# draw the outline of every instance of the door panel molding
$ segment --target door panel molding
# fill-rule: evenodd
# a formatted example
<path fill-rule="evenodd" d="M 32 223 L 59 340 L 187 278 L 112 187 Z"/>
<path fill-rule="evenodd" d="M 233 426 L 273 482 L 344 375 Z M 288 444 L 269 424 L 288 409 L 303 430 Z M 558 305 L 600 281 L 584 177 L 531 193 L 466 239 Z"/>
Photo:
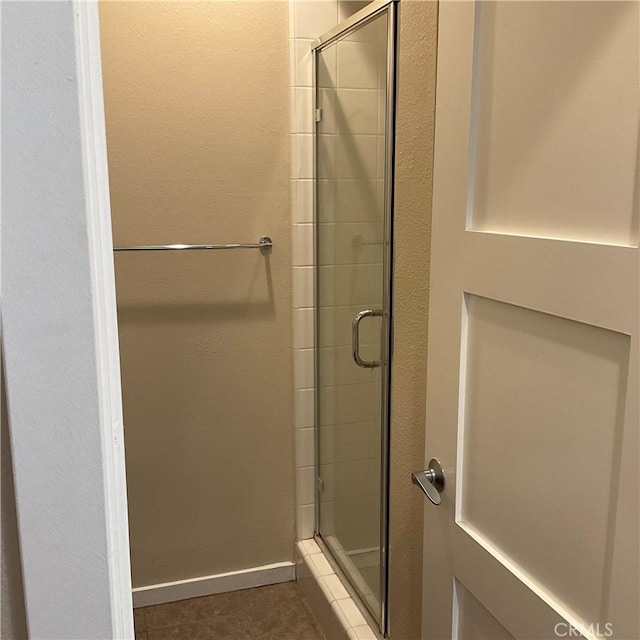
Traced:
<path fill-rule="evenodd" d="M 638 406 L 639 260 L 636 211 L 628 206 L 640 187 L 630 188 L 628 163 L 623 162 L 621 181 L 616 177 L 617 155 L 608 145 L 622 131 L 633 141 L 639 137 L 637 117 L 608 118 L 598 87 L 616 77 L 605 70 L 618 55 L 621 69 L 639 69 L 640 57 L 633 30 L 619 16 L 630 16 L 640 25 L 639 5 L 576 2 L 549 9 L 542 3 L 482 3 L 501 24 L 490 39 L 477 37 L 482 28 L 476 2 L 441 2 L 439 20 L 433 220 L 425 459 L 440 458 L 447 478 L 441 506 L 425 505 L 423 638 L 443 638 L 461 635 L 478 640 L 495 621 L 516 638 L 554 638 L 556 625 L 579 628 L 586 638 L 608 633 L 605 624 L 613 625 L 613 638 L 637 638 L 638 559 Z M 590 32 L 603 36 L 594 55 L 574 57 L 583 67 L 558 69 L 558 77 L 576 78 L 576 92 L 594 97 L 595 102 L 576 106 L 554 74 L 557 34 L 563 30 L 576 46 L 588 45 Z M 604 141 L 602 156 L 589 155 L 601 184 L 584 184 L 584 192 L 614 193 L 580 218 L 581 182 L 594 173 L 580 151 L 597 139 Z M 472 195 L 478 180 L 493 180 L 493 194 L 484 204 L 509 202 L 512 210 L 484 211 L 485 223 L 474 218 Z M 540 181 L 545 169 L 533 155 L 538 133 L 545 152 L 565 146 L 566 158 L 558 158 L 561 175 Z M 551 122 L 535 118 L 537 109 L 566 105 L 582 118 L 593 116 L 588 139 L 563 111 Z M 478 129 L 491 126 L 496 157 L 478 156 Z M 484 108 L 502 115 L 492 121 L 477 111 L 485 81 L 498 88 Z M 483 76 L 474 65 L 489 42 L 494 75 Z M 467 590 L 473 619 L 466 626 L 455 583 Z M 558 224 L 537 206 L 544 201 L 563 208 Z M 549 93 L 522 100 L 533 84 Z M 518 28 L 538 34 L 534 42 L 518 37 Z M 469 307 L 491 310 L 482 320 Z M 640 84 L 639 78 L 628 74 L 621 81 Z M 619 108 L 640 111 L 640 101 Z M 475 500 L 474 512 L 465 507 L 465 498 Z M 533 193 L 532 184 L 548 192 Z M 501 138 L 500 126 L 511 132 Z M 503 161 L 511 156 L 515 168 Z"/>

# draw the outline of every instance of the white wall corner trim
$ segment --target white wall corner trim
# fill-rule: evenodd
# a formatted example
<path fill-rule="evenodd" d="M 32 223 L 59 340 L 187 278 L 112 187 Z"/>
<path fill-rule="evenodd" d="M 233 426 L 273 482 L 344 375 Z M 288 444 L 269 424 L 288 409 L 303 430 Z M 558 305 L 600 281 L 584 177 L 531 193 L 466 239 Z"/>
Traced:
<path fill-rule="evenodd" d="M 92 299 L 100 412 L 100 433 L 102 437 L 108 550 L 110 561 L 110 587 L 114 630 L 125 633 L 130 627 L 132 605 L 125 455 L 116 298 L 110 199 L 102 74 L 98 4 L 96 0 L 74 0 L 74 7 L 79 104 L 89 256 L 92 286 Z"/>
<path fill-rule="evenodd" d="M 2 3 L 3 90 L 2 95 L 3 224 L 2 245 L 4 363 L 29 637 L 34 640 L 55 639 L 133 638 L 132 606 L 120 379 L 97 4 L 94 0 L 68 2 Z"/>
<path fill-rule="evenodd" d="M 147 586 L 133 589 L 133 606 L 137 608 L 191 598 L 240 590 L 291 581 L 295 580 L 295 563 L 288 561 L 231 572 L 166 583 Z"/>

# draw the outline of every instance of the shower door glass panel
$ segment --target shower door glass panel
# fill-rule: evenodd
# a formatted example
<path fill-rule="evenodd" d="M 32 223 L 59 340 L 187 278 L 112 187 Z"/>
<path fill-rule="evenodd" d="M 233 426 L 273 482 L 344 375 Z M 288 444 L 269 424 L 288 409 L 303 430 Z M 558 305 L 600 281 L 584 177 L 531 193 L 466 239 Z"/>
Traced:
<path fill-rule="evenodd" d="M 384 573 L 381 569 L 381 551 L 385 542 L 380 525 L 386 526 L 383 474 L 384 434 L 386 427 L 387 369 L 388 227 L 387 201 L 388 165 L 387 97 L 389 8 L 316 51 L 316 104 L 319 109 L 316 131 L 317 365 L 318 487 L 318 533 L 371 613 L 380 621 L 383 596 Z"/>

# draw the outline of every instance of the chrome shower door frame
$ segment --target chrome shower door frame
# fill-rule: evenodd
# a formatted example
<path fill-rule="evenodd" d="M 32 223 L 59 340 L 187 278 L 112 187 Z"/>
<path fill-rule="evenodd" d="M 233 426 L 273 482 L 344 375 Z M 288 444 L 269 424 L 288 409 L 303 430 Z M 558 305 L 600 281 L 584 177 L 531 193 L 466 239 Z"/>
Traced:
<path fill-rule="evenodd" d="M 318 108 L 318 54 L 326 47 L 348 35 L 355 29 L 386 11 L 388 16 L 387 49 L 385 148 L 385 171 L 383 283 L 383 325 L 381 351 L 382 374 L 380 383 L 382 391 L 380 461 L 381 466 L 380 509 L 380 612 L 369 612 L 383 636 L 387 637 L 389 625 L 388 597 L 389 587 L 388 573 L 389 555 L 389 487 L 390 465 L 390 410 L 393 321 L 392 312 L 393 228 L 396 87 L 397 29 L 397 0 L 374 0 L 368 5 L 316 40 L 312 46 L 314 115 Z M 369 606 L 362 600 L 350 577 L 333 557 L 319 530 L 320 517 L 319 456 L 320 447 L 319 410 L 319 321 L 320 297 L 318 211 L 319 206 L 318 119 L 314 117 L 313 154 L 313 192 L 315 305 L 314 322 L 315 347 L 314 420 L 315 444 L 315 537 L 331 562 L 347 580 L 347 585 L 366 610 Z"/>

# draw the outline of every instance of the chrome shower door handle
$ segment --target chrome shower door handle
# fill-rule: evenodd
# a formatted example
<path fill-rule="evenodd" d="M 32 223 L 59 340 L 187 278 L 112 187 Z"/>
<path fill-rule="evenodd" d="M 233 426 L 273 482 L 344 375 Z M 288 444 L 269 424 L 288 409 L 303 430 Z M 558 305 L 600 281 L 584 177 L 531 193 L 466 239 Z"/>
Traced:
<path fill-rule="evenodd" d="M 352 345 L 353 359 L 358 366 L 365 368 L 375 368 L 381 366 L 381 361 L 366 361 L 361 358 L 359 352 L 359 327 L 361 320 L 367 317 L 381 317 L 385 314 L 383 310 L 376 310 L 368 309 L 360 312 L 356 315 L 352 323 Z"/>
<path fill-rule="evenodd" d="M 431 459 L 427 470 L 417 471 L 412 473 L 412 482 L 419 487 L 431 502 L 435 505 L 441 504 L 441 494 L 444 489 L 445 483 L 444 473 L 441 464 L 436 458 Z"/>

